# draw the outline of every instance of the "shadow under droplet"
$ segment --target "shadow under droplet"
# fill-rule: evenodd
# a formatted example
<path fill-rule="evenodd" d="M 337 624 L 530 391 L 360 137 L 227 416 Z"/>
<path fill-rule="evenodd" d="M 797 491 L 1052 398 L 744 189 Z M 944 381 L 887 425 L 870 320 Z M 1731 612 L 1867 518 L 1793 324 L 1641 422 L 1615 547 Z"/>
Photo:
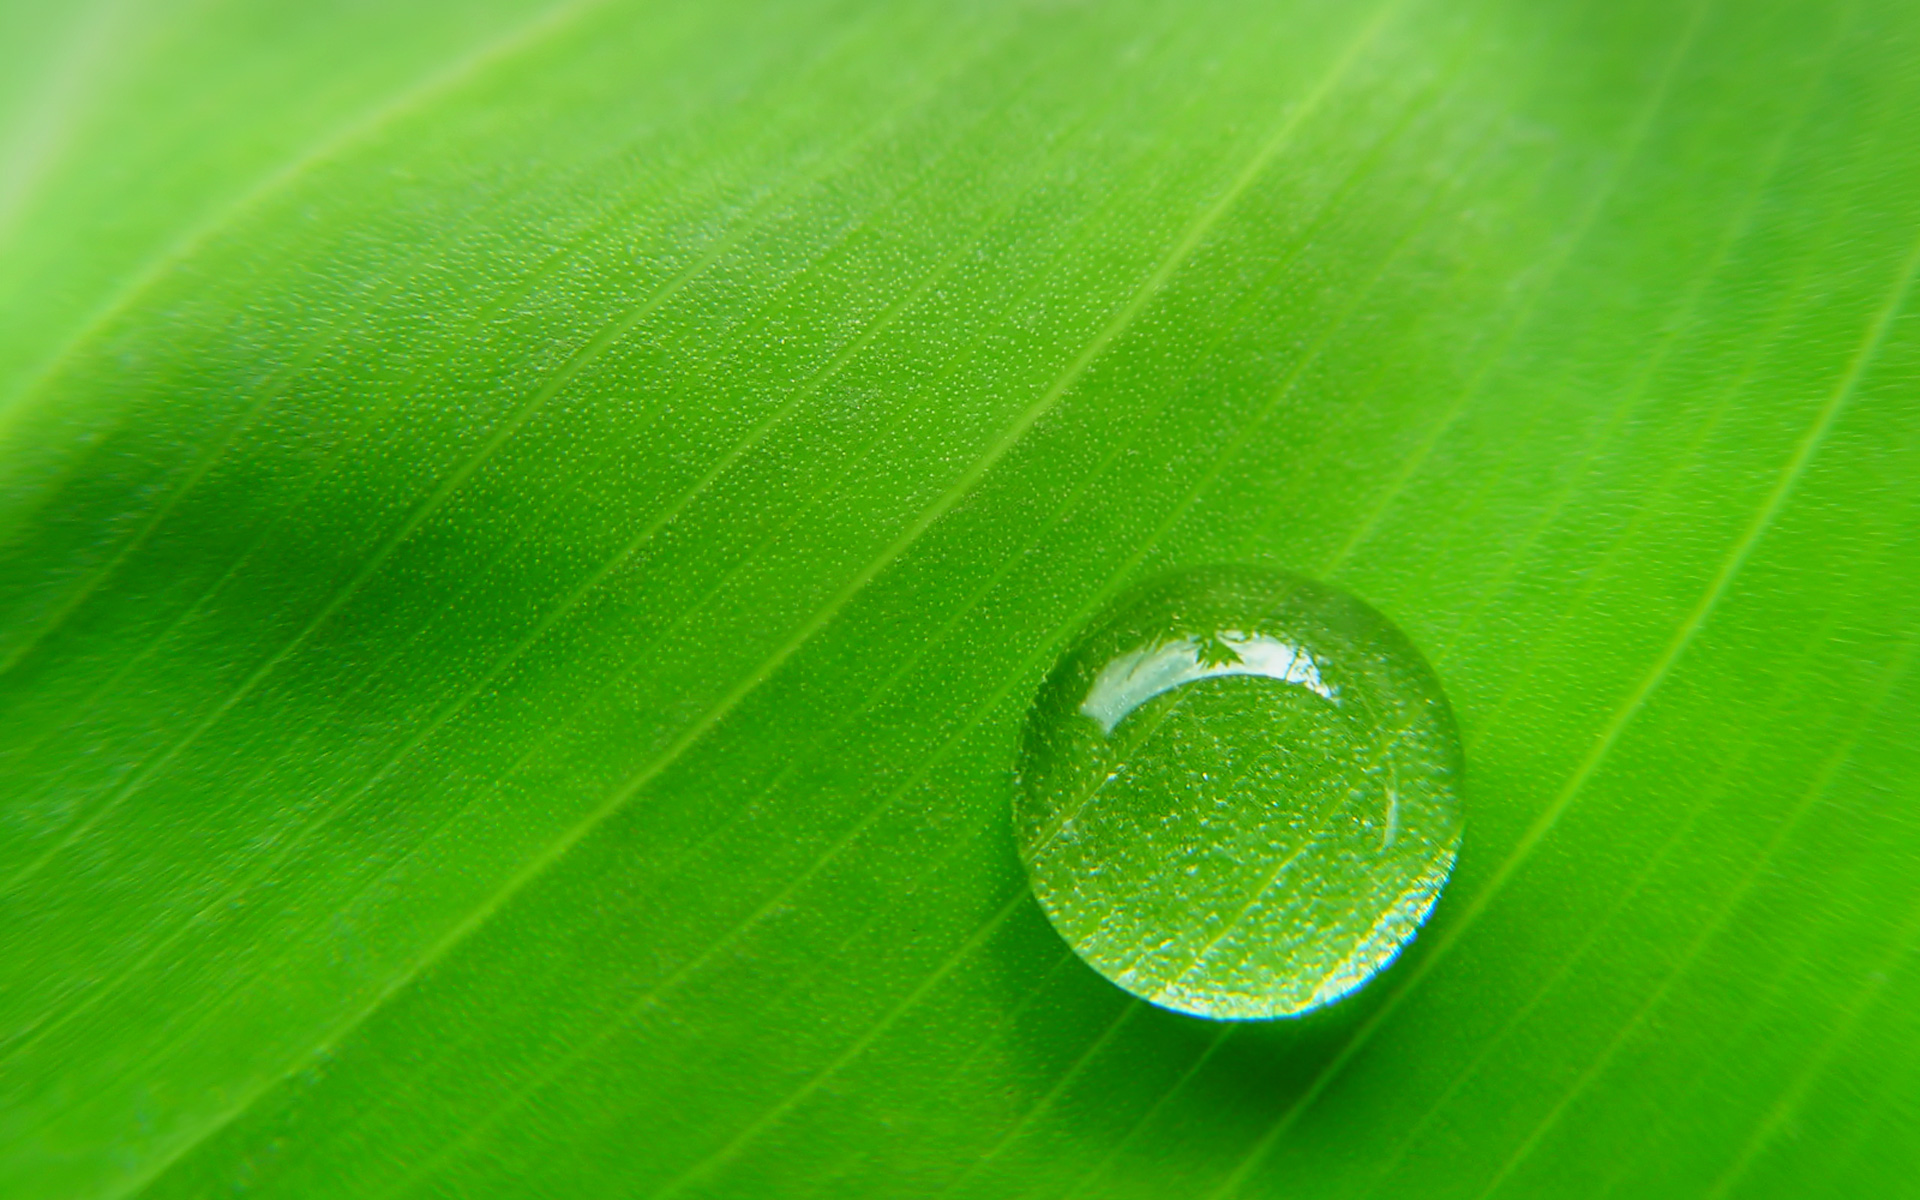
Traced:
<path fill-rule="evenodd" d="M 1231 1022 L 1188 1016 L 1155 1007 L 1124 992 L 1075 956 L 1052 928 L 1036 903 L 1014 916 L 1021 932 L 1000 945 L 1009 1019 L 1010 1072 L 1020 1092 L 1007 1125 L 990 1136 L 983 1152 L 994 1160 L 975 1172 L 977 1184 L 955 1195 L 993 1194 L 992 1180 L 1022 1178 L 1019 1196 L 1084 1198 L 1109 1195 L 1118 1180 L 1188 1180 L 1198 1196 L 1231 1174 L 1280 1122 L 1310 1114 L 1313 1101 L 1341 1083 L 1329 1072 L 1350 1042 L 1400 987 L 1410 962 L 1421 957 L 1420 940 L 1361 991 L 1303 1017 Z M 1026 964 L 1025 974 L 1013 968 L 1015 958 Z"/>

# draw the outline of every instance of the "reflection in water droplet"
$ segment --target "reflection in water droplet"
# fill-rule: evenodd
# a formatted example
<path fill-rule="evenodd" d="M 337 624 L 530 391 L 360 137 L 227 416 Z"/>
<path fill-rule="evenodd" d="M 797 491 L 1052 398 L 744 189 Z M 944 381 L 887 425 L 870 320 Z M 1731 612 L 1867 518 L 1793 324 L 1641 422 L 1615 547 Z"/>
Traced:
<path fill-rule="evenodd" d="M 1055 926 L 1079 955 L 1114 983 L 1162 1007 L 1202 1016 L 1244 1019 L 1298 1015 L 1342 997 L 1388 964 L 1424 921 L 1452 869 L 1461 836 L 1459 741 L 1445 697 L 1422 655 L 1383 616 L 1344 592 L 1291 575 L 1240 567 L 1214 567 L 1163 578 L 1122 597 L 1062 658 L 1036 699 L 1021 751 L 1015 807 L 1016 830 L 1035 894 Z"/>

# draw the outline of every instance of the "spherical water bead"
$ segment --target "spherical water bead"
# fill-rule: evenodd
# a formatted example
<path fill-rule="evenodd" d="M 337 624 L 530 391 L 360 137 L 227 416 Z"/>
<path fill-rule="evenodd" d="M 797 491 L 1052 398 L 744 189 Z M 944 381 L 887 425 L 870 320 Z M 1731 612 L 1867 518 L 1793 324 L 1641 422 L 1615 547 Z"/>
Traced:
<path fill-rule="evenodd" d="M 1286 573 L 1216 566 L 1155 580 L 1121 599 L 1068 650 L 1039 692 L 1021 747 L 1015 803 L 1016 832 L 1035 895 L 1058 931 L 1082 958 L 1117 985 L 1164 1008 L 1212 1018 L 1252 1019 L 1299 1015 L 1351 993 L 1390 962 L 1428 916 L 1453 866 L 1461 838 L 1460 745 L 1450 709 L 1431 668 L 1404 635 L 1375 610 L 1345 592 Z"/>

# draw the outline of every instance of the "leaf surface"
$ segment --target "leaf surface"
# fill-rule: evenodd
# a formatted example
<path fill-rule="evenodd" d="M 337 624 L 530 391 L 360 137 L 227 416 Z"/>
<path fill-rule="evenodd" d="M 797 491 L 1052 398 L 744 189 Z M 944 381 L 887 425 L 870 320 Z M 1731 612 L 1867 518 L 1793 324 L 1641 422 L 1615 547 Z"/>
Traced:
<path fill-rule="evenodd" d="M 1003 4 L 662 2 L 375 6 L 119 1 L 66 14 L 10 4 L 1 105 L 0 336 L 0 1019 L 0 1186 L 10 1197 L 320 1195 L 1286 1197 L 1898 1194 L 1920 1164 L 1919 680 L 1920 12 L 1901 0 Z M 1133 1002 L 1071 956 L 1028 895 L 1009 832 L 1010 766 L 1026 707 L 1059 650 L 1111 596 L 1161 569 L 1260 562 L 1340 583 L 1391 616 L 1434 661 L 1467 740 L 1467 836 L 1449 893 L 1404 960 L 1353 999 L 1301 1022 L 1208 1025 Z"/>

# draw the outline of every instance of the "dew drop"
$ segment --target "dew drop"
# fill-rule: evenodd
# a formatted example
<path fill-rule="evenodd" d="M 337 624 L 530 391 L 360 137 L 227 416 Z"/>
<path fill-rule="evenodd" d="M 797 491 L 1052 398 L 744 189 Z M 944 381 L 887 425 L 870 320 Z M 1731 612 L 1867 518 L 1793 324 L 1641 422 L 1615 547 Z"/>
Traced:
<path fill-rule="evenodd" d="M 1020 753 L 1014 824 L 1034 893 L 1055 927 L 1081 958 L 1121 987 L 1163 1008 L 1212 1018 L 1257 1019 L 1301 1015 L 1352 992 L 1390 963 L 1428 916 L 1453 866 L 1461 837 L 1459 741 L 1448 704 L 1429 665 L 1403 634 L 1372 608 L 1345 592 L 1289 574 L 1243 567 L 1211 567 L 1159 578 L 1119 599 L 1065 654 L 1036 697 Z"/>

